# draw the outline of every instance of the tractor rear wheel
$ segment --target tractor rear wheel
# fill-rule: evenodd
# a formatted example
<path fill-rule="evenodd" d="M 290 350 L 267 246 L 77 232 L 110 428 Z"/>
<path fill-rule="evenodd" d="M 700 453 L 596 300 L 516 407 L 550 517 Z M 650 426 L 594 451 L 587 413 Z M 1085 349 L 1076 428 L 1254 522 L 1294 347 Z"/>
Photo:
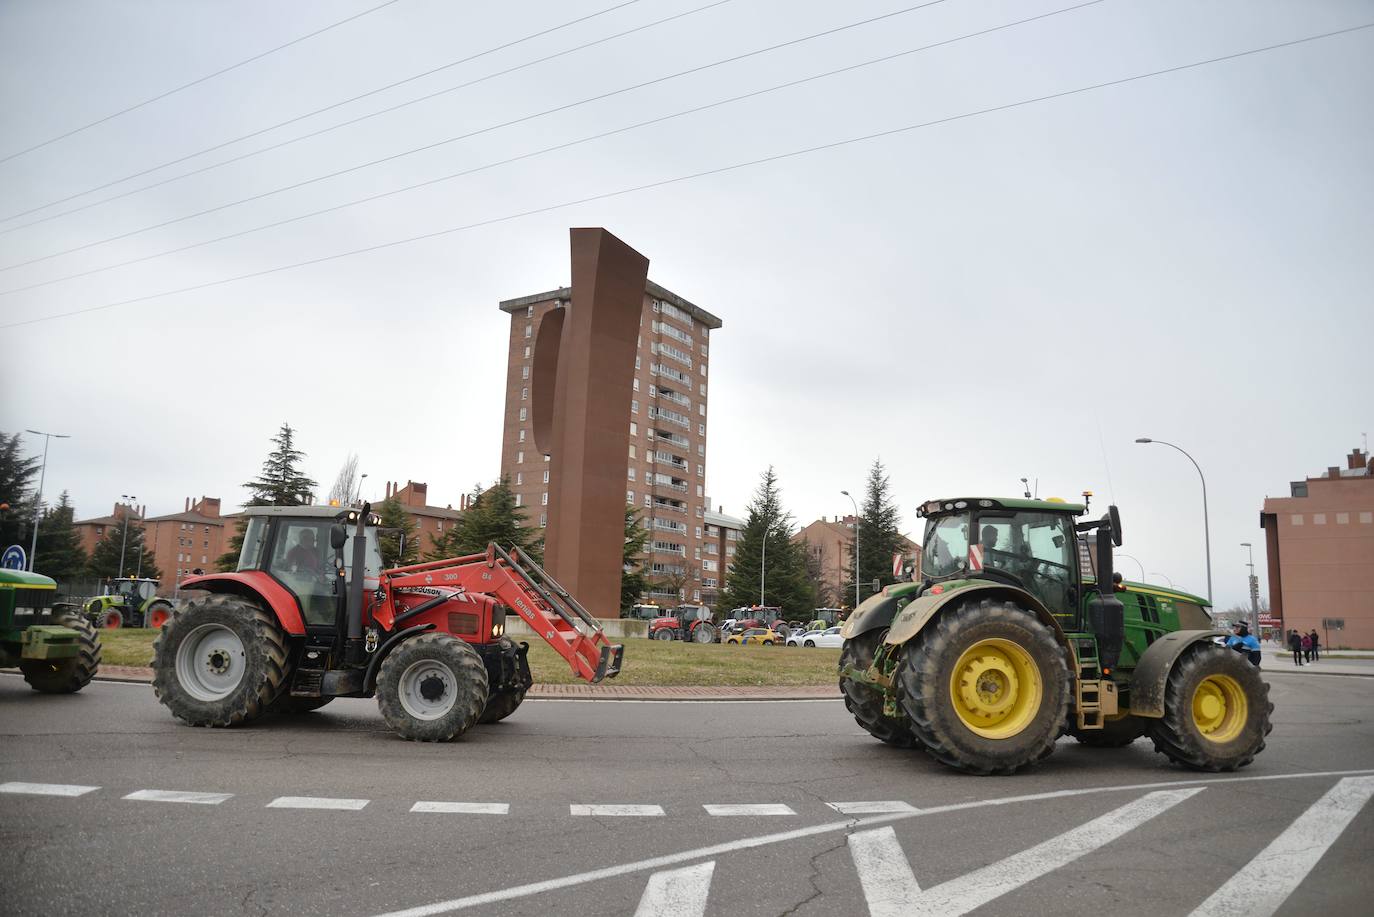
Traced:
<path fill-rule="evenodd" d="M 525 698 L 526 691 L 522 689 L 517 691 L 500 693 L 489 696 L 478 722 L 482 724 L 490 724 L 498 722 L 511 715 L 518 708 Z"/>
<path fill-rule="evenodd" d="M 1125 714 L 1106 719 L 1102 729 L 1082 730 L 1073 727 L 1067 731 L 1080 743 L 1091 747 L 1104 748 L 1114 748 L 1125 747 L 1146 734 L 1148 723 L 1146 718 Z"/>
<path fill-rule="evenodd" d="M 178 718 L 193 726 L 229 727 L 251 721 L 265 712 L 284 690 L 288 666 L 285 638 L 273 615 L 247 600 L 229 594 L 214 594 L 191 603 L 164 625 L 154 642 L 153 687 L 156 696 Z"/>
<path fill-rule="evenodd" d="M 480 655 L 465 641 L 447 634 L 426 633 L 403 641 L 381 662 L 376 691 L 382 716 L 400 736 L 409 740 L 447 742 L 463 734 L 479 720 L 487 705 L 489 684 L 487 671 Z"/>
<path fill-rule="evenodd" d="M 663 628 L 654 633 L 654 639 L 662 641 L 671 641 L 675 638 L 672 630 L 667 628 Z"/>
<path fill-rule="evenodd" d="M 101 660 L 102 650 L 97 630 L 85 616 L 77 613 L 66 613 L 52 616 L 52 624 L 70 628 L 78 632 L 77 641 L 79 648 L 77 656 L 56 660 L 20 659 L 19 666 L 24 679 L 35 691 L 53 694 L 75 693 L 88 684 L 97 672 Z"/>
<path fill-rule="evenodd" d="M 884 714 L 882 694 L 872 687 L 842 675 L 839 682 L 846 707 L 858 724 L 875 737 L 888 744 L 903 748 L 915 747 L 917 741 L 905 716 L 891 717 Z M 847 668 L 865 670 L 872 665 L 875 653 L 886 631 L 876 630 L 859 635 L 844 643 L 839 663 L 841 673 Z"/>
<path fill-rule="evenodd" d="M 148 606 L 145 616 L 144 626 L 154 629 L 161 629 L 173 615 L 175 611 L 174 607 L 171 603 L 164 601 L 157 601 Z"/>
<path fill-rule="evenodd" d="M 1209 643 L 1197 643 L 1187 649 L 1174 664 L 1166 684 L 1164 718 L 1151 720 L 1148 731 L 1156 749 L 1175 763 L 1193 769 L 1213 772 L 1233 771 L 1250 763 L 1265 746 L 1265 738 L 1273 728 L 1269 718 L 1274 708 L 1268 697 L 1269 685 L 1262 680 L 1258 669 L 1239 653 Z"/>
<path fill-rule="evenodd" d="M 696 643 L 701 644 L 709 644 L 717 642 L 717 633 L 713 625 L 705 622 L 701 622 L 691 631 L 691 640 Z"/>
<path fill-rule="evenodd" d="M 125 622 L 123 613 L 120 608 L 110 607 L 105 610 L 99 617 L 99 626 L 103 629 L 119 629 L 123 627 Z"/>
<path fill-rule="evenodd" d="M 957 607 L 945 609 L 905 646 L 903 664 L 896 670 L 902 705 L 924 750 L 941 763 L 978 775 L 1007 775 L 1050 756 L 1067 713 L 1069 697 L 1069 669 L 1053 631 L 1024 608 L 1006 601 L 990 599 L 969 599 Z"/>

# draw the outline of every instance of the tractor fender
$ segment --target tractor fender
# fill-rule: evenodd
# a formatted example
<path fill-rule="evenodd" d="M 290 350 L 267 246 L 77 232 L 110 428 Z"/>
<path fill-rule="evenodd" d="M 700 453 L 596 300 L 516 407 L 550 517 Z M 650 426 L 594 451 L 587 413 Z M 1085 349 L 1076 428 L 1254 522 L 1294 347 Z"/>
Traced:
<path fill-rule="evenodd" d="M 433 622 L 417 625 L 400 630 L 389 637 L 376 651 L 369 662 L 363 678 L 363 690 L 365 694 L 371 694 L 375 689 L 377 675 L 381 664 L 389 653 L 402 641 L 420 633 L 434 629 L 436 626 Z"/>
<path fill-rule="evenodd" d="M 847 640 L 872 630 L 889 626 L 895 617 L 903 599 L 919 591 L 920 583 L 903 583 L 889 586 L 882 591 L 864 600 L 841 624 L 840 636 Z"/>
<path fill-rule="evenodd" d="M 244 571 L 232 573 L 219 573 L 189 578 L 181 581 L 180 588 L 238 595 L 258 603 L 274 614 L 283 630 L 289 635 L 301 636 L 306 633 L 304 622 L 295 596 L 280 583 L 265 572 L 259 571 Z"/>
<path fill-rule="evenodd" d="M 968 599 L 998 598 L 1013 602 L 1031 611 L 1041 622 L 1050 627 L 1061 646 L 1068 646 L 1067 638 L 1058 620 L 1041 602 L 1028 592 L 1011 586 L 988 582 L 960 587 L 937 594 L 929 593 L 910 602 L 893 621 L 884 642 L 891 645 L 900 645 L 915 637 L 936 614 L 939 610 L 950 604 Z"/>
<path fill-rule="evenodd" d="M 1165 714 L 1165 690 L 1171 672 L 1181 654 L 1192 645 L 1219 636 L 1228 636 L 1227 631 L 1209 630 L 1181 630 L 1165 634 L 1154 641 L 1141 656 L 1133 672 L 1130 688 L 1129 712 L 1133 715 L 1151 718 L 1162 718 Z"/>

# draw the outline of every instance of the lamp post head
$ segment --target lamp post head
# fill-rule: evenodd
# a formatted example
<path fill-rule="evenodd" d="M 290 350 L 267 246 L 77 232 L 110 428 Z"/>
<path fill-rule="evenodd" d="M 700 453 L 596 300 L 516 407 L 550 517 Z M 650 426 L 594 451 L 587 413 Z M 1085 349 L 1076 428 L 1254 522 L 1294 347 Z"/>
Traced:
<path fill-rule="evenodd" d="M 1252 547 L 1252 544 L 1247 542 L 1243 542 L 1245 543 L 1240 543 L 1240 546 L 1251 547 Z"/>
<path fill-rule="evenodd" d="M 1150 438 L 1145 438 L 1144 437 L 1135 439 L 1135 443 L 1150 443 L 1154 441 Z"/>
<path fill-rule="evenodd" d="M 840 492 L 841 494 L 846 496 L 850 496 L 849 492 L 846 490 L 841 490 Z"/>

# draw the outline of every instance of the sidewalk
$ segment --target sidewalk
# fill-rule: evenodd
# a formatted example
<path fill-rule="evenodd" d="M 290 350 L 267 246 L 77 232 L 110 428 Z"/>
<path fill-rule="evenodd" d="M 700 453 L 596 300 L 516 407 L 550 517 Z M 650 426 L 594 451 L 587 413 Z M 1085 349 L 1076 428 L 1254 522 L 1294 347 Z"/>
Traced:
<path fill-rule="evenodd" d="M 1351 659 L 1345 660 L 1323 653 L 1319 661 L 1298 666 L 1293 663 L 1291 652 L 1271 653 L 1266 652 L 1260 669 L 1265 675 L 1282 674 L 1374 677 L 1374 660 L 1362 659 Z"/>

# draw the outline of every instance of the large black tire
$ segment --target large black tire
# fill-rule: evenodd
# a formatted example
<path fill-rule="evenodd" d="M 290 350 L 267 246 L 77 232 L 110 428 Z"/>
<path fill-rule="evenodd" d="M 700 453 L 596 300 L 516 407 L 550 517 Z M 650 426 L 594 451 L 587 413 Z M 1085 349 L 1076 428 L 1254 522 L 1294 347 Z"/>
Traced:
<path fill-rule="evenodd" d="M 153 686 L 156 697 L 178 718 L 193 726 L 228 727 L 248 722 L 262 715 L 284 690 L 288 666 L 285 636 L 272 615 L 252 602 L 234 595 L 214 594 L 189 604 L 162 627 L 154 643 Z"/>
<path fill-rule="evenodd" d="M 957 607 L 945 609 L 905 646 L 903 663 L 896 670 L 902 704 L 923 749 L 941 763 L 976 775 L 1007 775 L 1045 759 L 1052 753 L 1068 711 L 1070 674 L 1064 653 L 1050 628 L 1024 608 L 995 599 L 970 599 Z M 982 724 L 975 729 L 964 717 Z M 956 693 L 955 676 L 959 674 L 960 688 Z"/>
<path fill-rule="evenodd" d="M 426 633 L 401 642 L 382 662 L 377 681 L 377 696 L 381 713 L 391 727 L 403 738 L 418 741 L 447 742 L 460 736 L 477 723 L 487 706 L 489 682 L 485 665 L 476 650 L 464 641 L 447 634 Z"/>
<path fill-rule="evenodd" d="M 896 718 L 884 715 L 882 695 L 869 685 L 841 676 L 839 683 L 847 710 L 853 715 L 857 723 L 876 738 L 888 744 L 903 748 L 912 748 L 918 743 L 905 716 Z M 844 643 L 839 662 L 841 672 L 847 667 L 866 669 L 872 664 L 876 650 L 886 630 L 880 629 L 861 634 Z"/>
<path fill-rule="evenodd" d="M 334 700 L 332 696 L 324 697 L 292 696 L 288 690 L 282 692 L 267 708 L 264 713 L 271 714 L 292 715 L 310 712 L 319 709 Z"/>
<path fill-rule="evenodd" d="M 110 607 L 103 611 L 99 616 L 97 626 L 103 629 L 120 629 L 126 625 L 124 614 L 122 609 L 118 607 Z"/>
<path fill-rule="evenodd" d="M 1259 670 L 1238 652 L 1208 643 L 1197 643 L 1186 649 L 1173 666 L 1166 685 L 1164 718 L 1151 720 L 1148 730 L 1157 752 L 1164 754 L 1173 762 L 1192 769 L 1212 772 L 1233 771 L 1252 762 L 1255 756 L 1264 749 L 1266 736 L 1273 730 L 1270 718 L 1274 705 L 1268 699 L 1269 685 L 1260 678 Z"/>
<path fill-rule="evenodd" d="M 19 665 L 22 675 L 31 688 L 42 693 L 57 694 L 75 693 L 86 686 L 94 677 L 101 661 L 102 649 L 96 627 L 83 615 L 75 612 L 53 615 L 52 624 L 70 628 L 77 631 L 79 650 L 76 656 L 58 660 L 20 660 Z"/>
<path fill-rule="evenodd" d="M 654 639 L 661 641 L 671 641 L 675 639 L 675 635 L 671 629 L 665 628 L 654 633 Z"/>
<path fill-rule="evenodd" d="M 700 644 L 710 644 L 718 642 L 717 632 L 713 625 L 704 622 L 698 624 L 691 632 L 691 641 Z"/>
<path fill-rule="evenodd" d="M 158 600 L 149 604 L 146 608 L 141 626 L 146 628 L 159 629 L 166 624 L 175 613 L 175 607 L 172 603 L 165 600 Z"/>
<path fill-rule="evenodd" d="M 1102 729 L 1094 730 L 1081 730 L 1073 727 L 1067 731 L 1080 743 L 1091 747 L 1104 748 L 1114 748 L 1125 747 L 1144 735 L 1148 727 L 1148 719 L 1128 714 L 1106 720 Z"/>
<path fill-rule="evenodd" d="M 478 720 L 479 724 L 490 724 L 498 722 L 511 715 L 518 708 L 525 698 L 526 693 L 523 689 L 515 692 L 498 693 L 490 696 Z"/>

